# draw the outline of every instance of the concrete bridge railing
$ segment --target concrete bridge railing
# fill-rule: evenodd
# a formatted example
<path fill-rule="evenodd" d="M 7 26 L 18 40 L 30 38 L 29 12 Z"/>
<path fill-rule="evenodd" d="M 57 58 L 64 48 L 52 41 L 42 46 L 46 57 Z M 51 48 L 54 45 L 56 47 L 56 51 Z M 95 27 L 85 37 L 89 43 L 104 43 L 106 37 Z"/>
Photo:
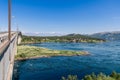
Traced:
<path fill-rule="evenodd" d="M 0 44 L 0 80 L 12 80 L 12 75 L 14 63 L 14 57 L 17 52 L 17 43 L 18 39 L 17 41 L 18 37 L 18 33 L 16 33 L 12 35 L 11 41 L 6 40 Z"/>

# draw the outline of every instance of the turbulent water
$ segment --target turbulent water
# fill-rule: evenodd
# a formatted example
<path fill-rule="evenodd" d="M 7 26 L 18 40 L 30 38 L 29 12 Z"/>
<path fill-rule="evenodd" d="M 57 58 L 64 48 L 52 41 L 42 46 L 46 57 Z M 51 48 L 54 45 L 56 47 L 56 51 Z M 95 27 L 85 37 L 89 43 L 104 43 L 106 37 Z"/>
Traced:
<path fill-rule="evenodd" d="M 44 58 L 29 60 L 18 62 L 15 63 L 14 75 L 14 79 L 17 80 L 60 80 L 62 76 L 66 76 L 70 74 L 75 75 L 77 75 L 79 79 L 81 79 L 87 74 L 89 74 L 93 72 L 97 74 L 101 72 L 108 74 L 109 74 L 113 71 L 120 72 L 120 42 L 116 41 L 111 41 L 113 42 L 97 43 L 47 43 L 35 44 L 31 44 L 32 46 L 43 47 L 44 47 L 56 50 L 68 50 L 83 51 L 87 51 L 92 55 L 84 56 L 78 56 L 66 57 L 60 56 L 58 57 Z"/>

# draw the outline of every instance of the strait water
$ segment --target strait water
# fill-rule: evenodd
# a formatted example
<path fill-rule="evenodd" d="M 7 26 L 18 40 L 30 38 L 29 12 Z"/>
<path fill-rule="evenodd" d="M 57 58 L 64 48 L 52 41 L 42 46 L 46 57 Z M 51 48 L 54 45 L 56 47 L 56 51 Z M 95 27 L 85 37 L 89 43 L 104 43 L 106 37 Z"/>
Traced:
<path fill-rule="evenodd" d="M 101 72 L 108 74 L 109 74 L 113 71 L 120 72 L 120 42 L 118 41 L 111 41 L 113 42 L 97 43 L 47 43 L 35 44 L 31 44 L 31 46 L 44 47 L 56 50 L 68 50 L 83 51 L 87 51 L 91 54 L 87 56 L 75 56 L 67 57 L 61 56 L 57 57 L 43 58 L 28 60 L 19 62 L 15 62 L 14 76 L 14 80 L 60 80 L 62 76 L 66 76 L 70 74 L 75 75 L 77 75 L 79 79 L 81 79 L 87 74 L 91 74 L 93 71 L 96 75 L 97 74 Z"/>

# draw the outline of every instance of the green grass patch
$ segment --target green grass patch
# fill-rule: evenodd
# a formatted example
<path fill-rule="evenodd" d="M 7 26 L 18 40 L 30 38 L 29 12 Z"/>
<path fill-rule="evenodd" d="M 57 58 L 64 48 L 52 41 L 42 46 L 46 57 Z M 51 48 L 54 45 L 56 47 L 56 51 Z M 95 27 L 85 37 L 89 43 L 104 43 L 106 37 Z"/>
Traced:
<path fill-rule="evenodd" d="M 32 46 L 20 45 L 22 46 L 18 46 L 17 56 L 16 54 L 15 58 L 16 60 L 19 59 L 17 60 L 22 59 L 26 59 L 40 57 L 44 57 L 59 56 L 74 56 L 77 55 L 75 56 L 84 55 L 90 54 L 88 52 L 84 51 L 71 51 L 67 50 L 69 51 L 65 50 L 53 50 L 45 48 Z"/>

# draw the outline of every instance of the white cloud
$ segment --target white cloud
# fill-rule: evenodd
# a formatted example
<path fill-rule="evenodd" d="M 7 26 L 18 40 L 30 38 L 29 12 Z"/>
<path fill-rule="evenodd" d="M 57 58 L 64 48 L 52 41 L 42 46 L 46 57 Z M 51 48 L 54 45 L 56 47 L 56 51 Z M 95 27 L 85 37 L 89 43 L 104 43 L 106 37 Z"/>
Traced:
<path fill-rule="evenodd" d="M 66 33 L 54 32 L 23 32 L 23 34 L 28 35 L 43 36 L 57 36 L 66 35 Z"/>

